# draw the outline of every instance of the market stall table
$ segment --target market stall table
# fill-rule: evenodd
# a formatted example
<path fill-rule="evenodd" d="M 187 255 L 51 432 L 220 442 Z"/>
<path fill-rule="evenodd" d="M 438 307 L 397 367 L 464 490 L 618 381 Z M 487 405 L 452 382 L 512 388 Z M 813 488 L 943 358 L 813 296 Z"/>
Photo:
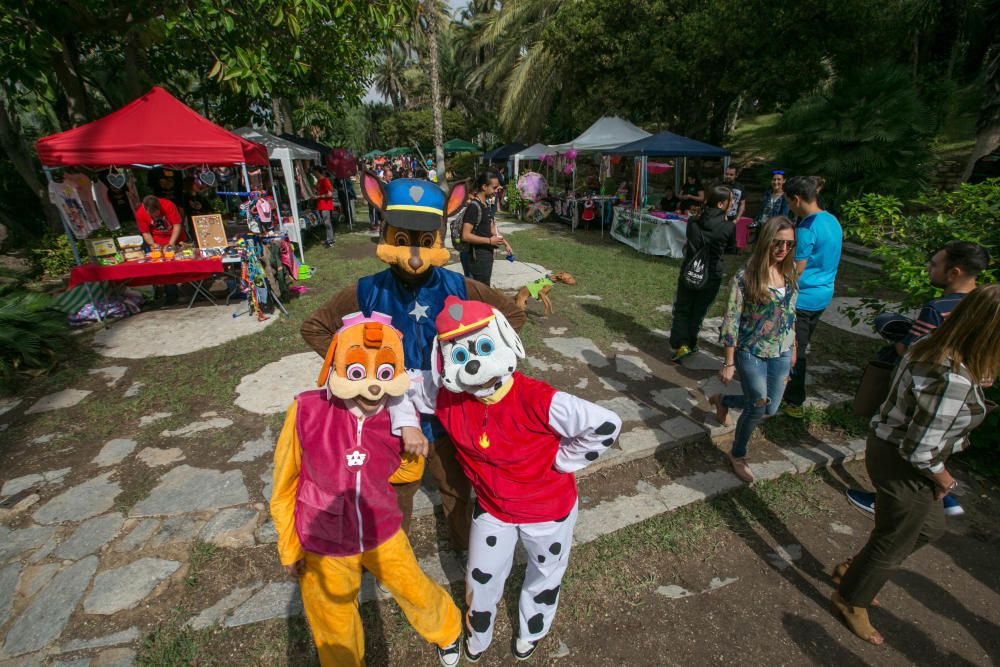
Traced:
<path fill-rule="evenodd" d="M 196 291 L 188 305 L 189 309 L 199 294 L 206 297 L 215 305 L 214 300 L 202 284 L 207 280 L 225 271 L 221 256 L 203 259 L 180 259 L 156 261 L 137 261 L 107 266 L 95 264 L 86 264 L 74 267 L 71 271 L 68 290 L 81 284 L 93 282 L 114 282 L 134 286 L 192 283 Z"/>
<path fill-rule="evenodd" d="M 647 254 L 677 258 L 683 257 L 686 240 L 687 217 L 671 213 L 654 214 L 635 210 L 627 206 L 614 207 L 614 219 L 610 236 L 621 242 Z"/>

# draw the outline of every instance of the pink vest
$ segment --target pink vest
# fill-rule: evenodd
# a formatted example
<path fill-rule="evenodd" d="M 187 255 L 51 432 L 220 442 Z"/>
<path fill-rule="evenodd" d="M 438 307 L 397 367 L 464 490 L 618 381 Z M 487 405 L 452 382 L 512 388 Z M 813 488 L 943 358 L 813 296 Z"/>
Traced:
<path fill-rule="evenodd" d="M 295 528 L 301 544 L 306 551 L 327 556 L 349 556 L 374 549 L 399 531 L 402 522 L 395 492 L 388 480 L 400 466 L 401 438 L 392 435 L 388 411 L 384 410 L 371 417 L 356 418 L 340 399 L 327 400 L 324 389 L 298 394 L 296 425 L 301 451 L 301 464 L 295 506 Z"/>

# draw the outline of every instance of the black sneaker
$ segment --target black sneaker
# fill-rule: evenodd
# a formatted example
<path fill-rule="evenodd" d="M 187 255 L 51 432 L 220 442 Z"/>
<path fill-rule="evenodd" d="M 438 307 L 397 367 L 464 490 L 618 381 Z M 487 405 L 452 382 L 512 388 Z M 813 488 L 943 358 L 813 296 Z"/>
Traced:
<path fill-rule="evenodd" d="M 531 657 L 535 650 L 538 642 L 532 642 L 524 641 L 516 637 L 512 651 L 515 658 L 519 661 L 527 660 Z"/>
<path fill-rule="evenodd" d="M 437 647 L 437 652 L 440 663 L 443 667 L 454 667 L 458 665 L 461 659 L 461 634 L 452 644 L 444 648 Z"/>
<path fill-rule="evenodd" d="M 335 241 L 331 242 L 324 242 L 324 247 L 327 248 L 331 248 L 335 247 Z"/>
<path fill-rule="evenodd" d="M 467 661 L 471 663 L 477 663 L 481 658 L 484 652 L 474 653 L 469 649 L 468 640 L 467 637 L 463 643 L 463 652 Z"/>

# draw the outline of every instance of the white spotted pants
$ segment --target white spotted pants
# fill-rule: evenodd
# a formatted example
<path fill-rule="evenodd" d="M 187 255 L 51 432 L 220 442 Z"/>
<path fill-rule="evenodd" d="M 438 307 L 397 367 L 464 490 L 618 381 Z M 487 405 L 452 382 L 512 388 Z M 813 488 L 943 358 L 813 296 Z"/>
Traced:
<path fill-rule="evenodd" d="M 468 612 L 466 618 L 469 648 L 472 653 L 481 653 L 491 645 L 497 606 L 502 597 L 506 580 L 513 564 L 515 549 L 519 539 L 527 554 L 527 565 L 519 601 L 519 638 L 524 641 L 536 642 L 548 633 L 556 612 L 561 581 L 567 567 L 573 532 L 578 513 L 578 502 L 563 520 L 538 523 L 508 524 L 476 506 L 470 534 L 468 568 L 466 583 Z"/>

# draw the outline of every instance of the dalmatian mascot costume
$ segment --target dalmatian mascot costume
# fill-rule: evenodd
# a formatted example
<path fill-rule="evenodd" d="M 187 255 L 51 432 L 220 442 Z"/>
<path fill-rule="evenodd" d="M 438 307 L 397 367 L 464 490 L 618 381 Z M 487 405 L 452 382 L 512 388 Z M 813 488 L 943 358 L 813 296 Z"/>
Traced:
<path fill-rule="evenodd" d="M 492 641 L 496 608 L 513 563 L 516 544 L 520 541 L 529 556 L 520 597 L 518 634 L 513 648 L 516 659 L 527 659 L 550 629 L 557 607 L 561 581 L 567 566 L 578 509 L 578 496 L 574 472 L 593 462 L 616 441 L 622 422 L 615 413 L 515 371 L 518 360 L 526 355 L 521 341 L 502 313 L 484 303 L 449 297 L 437 319 L 431 374 L 411 374 L 410 401 L 391 413 L 394 432 L 419 426 L 416 412 L 435 414 L 454 443 L 457 457 L 477 494 L 471 530 L 466 585 L 468 605 L 465 651 L 468 660 L 477 661 Z"/>

